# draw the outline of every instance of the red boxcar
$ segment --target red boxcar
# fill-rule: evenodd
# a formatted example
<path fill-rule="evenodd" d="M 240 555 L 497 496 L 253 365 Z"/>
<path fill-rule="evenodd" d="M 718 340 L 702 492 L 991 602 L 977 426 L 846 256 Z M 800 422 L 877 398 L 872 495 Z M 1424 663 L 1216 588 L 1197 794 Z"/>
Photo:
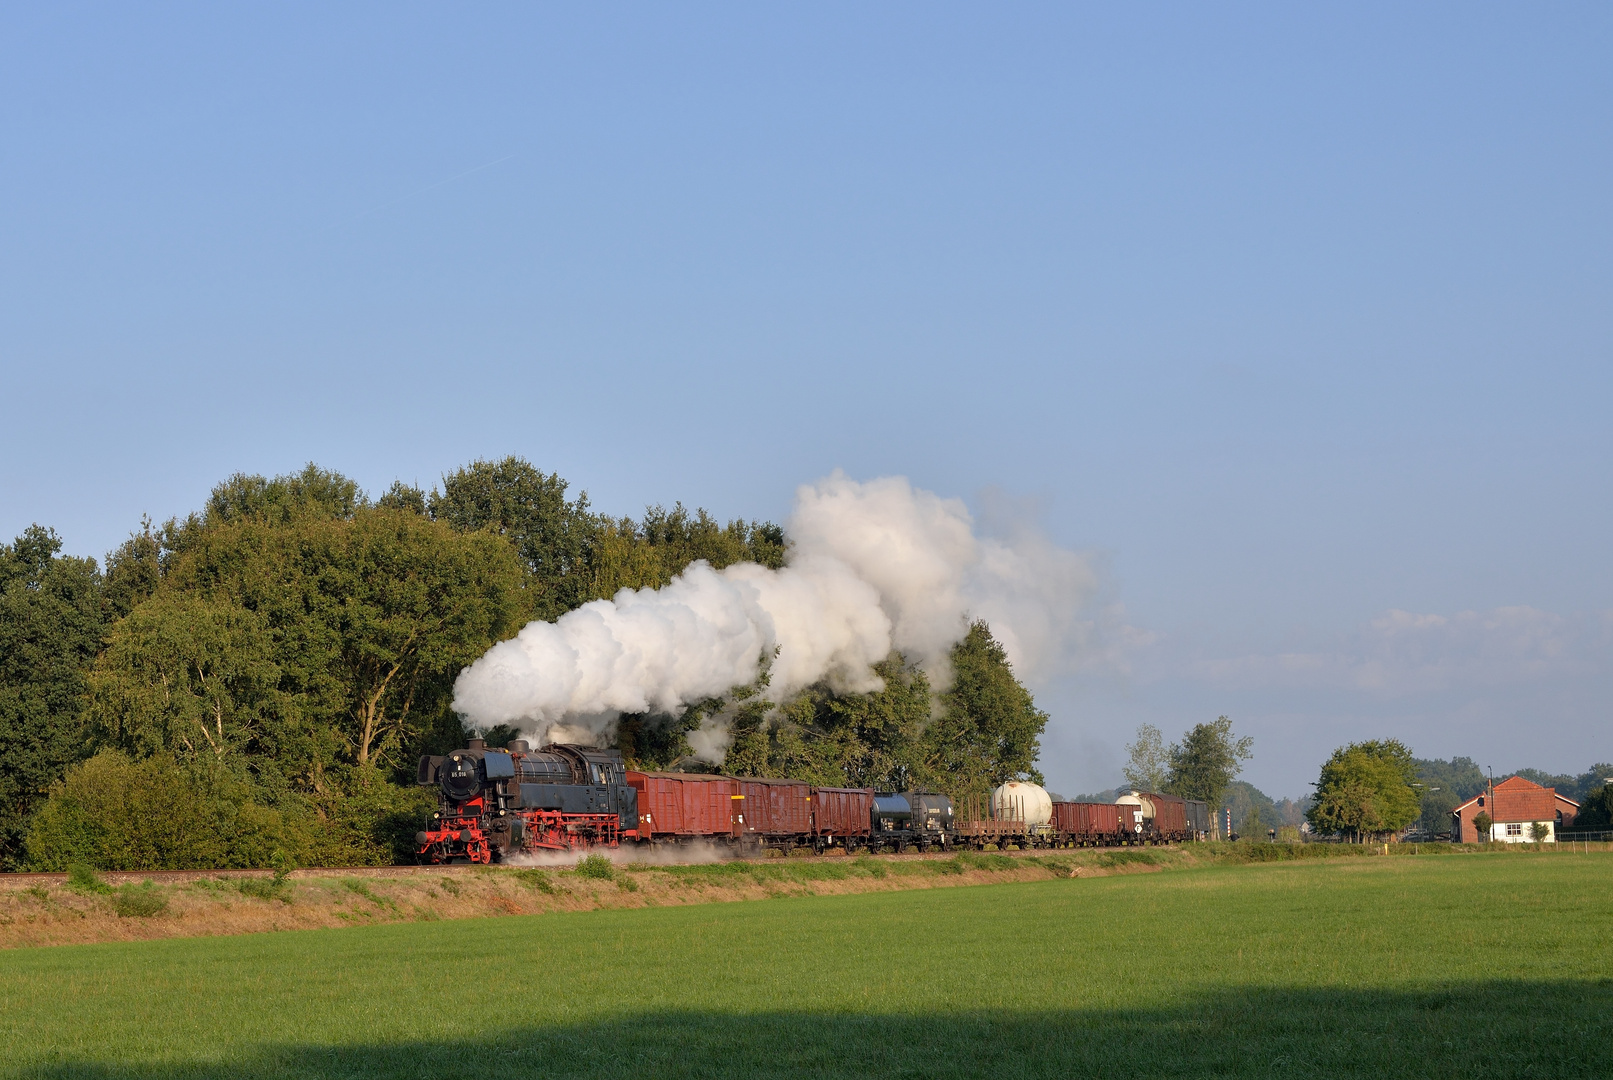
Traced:
<path fill-rule="evenodd" d="M 1187 825 L 1184 799 L 1175 796 L 1155 793 L 1148 793 L 1145 798 L 1153 803 L 1154 813 L 1152 828 L 1155 833 L 1167 838 L 1176 839 L 1187 837 Z"/>
<path fill-rule="evenodd" d="M 741 799 L 738 803 L 741 834 L 768 837 L 806 836 L 811 832 L 812 818 L 811 787 L 806 781 L 750 778 L 734 778 Z"/>
<path fill-rule="evenodd" d="M 701 774 L 628 772 L 626 781 L 638 791 L 640 837 L 732 837 L 738 835 L 738 783 L 731 778 Z"/>
<path fill-rule="evenodd" d="M 1052 806 L 1052 817 L 1051 822 L 1056 832 L 1079 836 L 1092 835 L 1091 810 L 1093 804 L 1064 802 L 1054 802 Z"/>
<path fill-rule="evenodd" d="M 1060 802 L 1053 804 L 1053 824 L 1055 831 L 1078 837 L 1111 837 L 1131 832 L 1131 807 L 1108 803 Z"/>
<path fill-rule="evenodd" d="M 870 834 L 874 793 L 871 789 L 859 789 L 814 787 L 811 792 L 813 812 L 812 832 L 819 836 L 866 836 Z"/>

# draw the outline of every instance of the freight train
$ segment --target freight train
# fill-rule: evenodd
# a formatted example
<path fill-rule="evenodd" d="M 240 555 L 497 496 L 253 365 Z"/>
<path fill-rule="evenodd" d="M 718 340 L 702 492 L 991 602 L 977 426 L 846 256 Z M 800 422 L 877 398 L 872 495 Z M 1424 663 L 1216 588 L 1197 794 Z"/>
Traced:
<path fill-rule="evenodd" d="M 947 796 L 927 791 L 883 792 L 865 788 L 822 787 L 798 780 L 731 777 L 696 773 L 642 772 L 626 768 L 618 750 L 554 743 L 535 751 L 521 739 L 499 750 L 473 738 L 464 750 L 419 759 L 418 784 L 437 788 L 439 809 L 416 839 L 420 860 L 430 863 L 498 863 L 517 855 L 639 845 L 719 844 L 743 855 L 796 848 L 873 852 L 942 851 L 956 848 L 1059 847 L 1177 842 L 1204 838 L 1211 826 L 1205 803 L 1152 793 L 1134 793 L 1115 803 L 1054 802 L 1036 785 L 1010 783 L 998 789 L 987 812 L 960 817 Z"/>

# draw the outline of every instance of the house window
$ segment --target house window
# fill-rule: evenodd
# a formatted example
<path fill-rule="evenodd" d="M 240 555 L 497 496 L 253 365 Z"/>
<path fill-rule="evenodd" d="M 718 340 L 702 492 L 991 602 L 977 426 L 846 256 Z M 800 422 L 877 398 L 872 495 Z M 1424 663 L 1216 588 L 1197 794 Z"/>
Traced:
<path fill-rule="evenodd" d="M 1506 835 L 1511 836 L 1522 836 L 1522 827 L 1521 823 L 1508 823 L 1506 826 Z"/>

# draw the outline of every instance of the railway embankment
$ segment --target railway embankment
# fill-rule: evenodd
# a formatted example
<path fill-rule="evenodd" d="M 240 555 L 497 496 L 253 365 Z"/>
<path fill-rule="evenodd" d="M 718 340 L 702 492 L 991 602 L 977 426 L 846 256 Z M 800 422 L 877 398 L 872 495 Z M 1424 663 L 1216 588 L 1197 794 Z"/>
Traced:
<path fill-rule="evenodd" d="M 1554 857 L 1570 851 L 1502 846 L 1277 844 L 1221 843 L 1183 846 L 862 857 L 800 857 L 679 863 L 611 862 L 601 856 L 549 866 L 424 866 L 304 869 L 291 871 L 239 870 L 0 875 L 0 948 L 250 933 L 418 921 L 422 922 L 602 909 L 763 900 L 782 897 L 922 889 L 1185 870 L 1218 865 L 1316 859 L 1403 857 Z M 1579 853 L 1608 854 L 1613 845 L 1593 844 Z"/>

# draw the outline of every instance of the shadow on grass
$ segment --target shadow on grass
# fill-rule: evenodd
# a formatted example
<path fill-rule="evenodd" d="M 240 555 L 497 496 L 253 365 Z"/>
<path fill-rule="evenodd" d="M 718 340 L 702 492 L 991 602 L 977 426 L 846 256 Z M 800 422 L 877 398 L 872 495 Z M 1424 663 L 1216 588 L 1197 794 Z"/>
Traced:
<path fill-rule="evenodd" d="M 499 1025 L 498 1014 L 529 1016 L 542 1010 L 541 991 L 525 991 L 502 1003 L 490 997 L 486 1014 L 463 1017 L 464 1038 L 329 1047 L 278 1045 L 223 1060 L 199 1046 L 208 1063 L 174 1065 L 63 1063 L 14 1069 L 17 1075 L 65 1080 L 276 1077 L 465 1080 L 506 1077 L 734 1077 L 1023 1078 L 1286 1077 L 1607 1077 L 1613 1069 L 1613 979 L 1570 983 L 1510 982 L 1419 992 L 1272 990 L 1236 992 L 1162 1009 L 1082 1011 L 1078 986 L 1052 990 L 1070 1002 L 1067 1011 L 924 1013 L 924 986 L 888 1004 L 897 1014 L 634 1012 L 626 986 L 621 1017 L 596 1022 Z"/>

